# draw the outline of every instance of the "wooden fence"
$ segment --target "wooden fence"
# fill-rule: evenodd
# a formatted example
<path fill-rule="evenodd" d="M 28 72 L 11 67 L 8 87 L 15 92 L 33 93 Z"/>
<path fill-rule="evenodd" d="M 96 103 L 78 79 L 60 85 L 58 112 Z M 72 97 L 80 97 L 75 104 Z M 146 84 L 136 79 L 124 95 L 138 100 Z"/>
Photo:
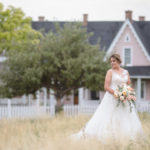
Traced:
<path fill-rule="evenodd" d="M 70 116 L 83 115 L 92 115 L 96 110 L 98 106 L 99 105 L 92 105 L 87 104 L 83 105 L 79 106 L 81 105 L 64 105 L 63 110 L 64 108 L 64 113 L 66 116 Z M 150 113 L 150 103 L 140 103 L 136 105 L 136 108 L 138 112 L 146 112 Z"/>
<path fill-rule="evenodd" d="M 7 104 L 1 104 L 0 107 L 0 119 L 9 119 L 13 118 L 17 119 L 34 118 L 35 118 L 46 115 L 51 116 L 55 116 L 55 105 L 49 105 L 42 103 L 42 104 L 38 101 L 33 105 L 26 105 L 28 104 L 21 105 L 13 104 L 10 99 L 9 101 L 8 99 Z M 84 104 L 86 105 L 64 105 L 63 109 L 64 111 L 64 115 L 69 116 L 86 115 L 92 115 L 96 110 L 98 106 L 99 105 Z M 136 105 L 138 112 L 149 112 L 150 114 L 150 103 L 140 103 Z"/>
<path fill-rule="evenodd" d="M 63 110 L 64 108 L 64 114 L 67 116 L 82 115 L 89 115 L 93 114 L 98 106 L 99 105 L 91 105 L 85 104 L 87 105 L 64 105 Z"/>
<path fill-rule="evenodd" d="M 0 119 L 9 119 L 13 118 L 18 119 L 31 118 L 35 118 L 46 115 L 50 116 L 54 116 L 55 114 L 55 106 L 53 105 L 49 106 L 45 105 L 41 105 L 38 103 L 35 104 L 37 105 L 15 105 L 11 103 L 11 100 L 8 100 L 7 103 L 7 105 L 0 105 Z"/>
<path fill-rule="evenodd" d="M 138 112 L 146 112 L 150 113 L 150 101 L 149 103 L 145 102 L 140 102 L 142 103 L 139 103 L 136 105 Z"/>

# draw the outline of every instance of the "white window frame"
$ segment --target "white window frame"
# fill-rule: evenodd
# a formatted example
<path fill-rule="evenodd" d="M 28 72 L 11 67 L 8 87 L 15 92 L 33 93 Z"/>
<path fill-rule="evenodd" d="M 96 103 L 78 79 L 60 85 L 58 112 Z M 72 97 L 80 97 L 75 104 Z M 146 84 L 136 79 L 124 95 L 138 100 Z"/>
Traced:
<path fill-rule="evenodd" d="M 141 99 L 144 100 L 146 99 L 146 82 L 142 80 L 141 80 L 141 84 L 144 83 L 143 92 L 145 93 L 143 94 L 143 98 L 142 98 L 142 94 L 141 94 Z M 141 92 L 142 92 L 142 88 L 141 88 Z M 141 87 L 142 87 L 142 86 Z"/>
<path fill-rule="evenodd" d="M 132 47 L 124 47 L 123 50 L 123 66 L 125 66 L 125 49 L 130 49 L 131 51 L 131 60 L 130 64 L 126 64 L 126 66 L 132 66 L 132 57 L 133 59 L 132 54 Z"/>
<path fill-rule="evenodd" d="M 126 42 L 130 42 L 131 40 L 130 36 L 131 35 L 127 34 L 126 33 L 124 41 Z M 127 39 L 128 36 L 128 41 Z"/>

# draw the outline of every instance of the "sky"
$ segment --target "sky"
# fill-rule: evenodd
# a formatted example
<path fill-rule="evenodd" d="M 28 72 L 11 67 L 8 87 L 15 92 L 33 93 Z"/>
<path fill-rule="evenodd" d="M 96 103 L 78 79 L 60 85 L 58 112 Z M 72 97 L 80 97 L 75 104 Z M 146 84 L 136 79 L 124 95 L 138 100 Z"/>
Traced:
<path fill-rule="evenodd" d="M 125 11 L 128 10 L 132 10 L 133 12 L 133 19 L 137 21 L 139 16 L 145 16 L 146 20 L 150 22 L 150 0 L 0 0 L 1 4 L 2 2 L 5 8 L 6 8 L 10 5 L 15 6 L 13 7 L 21 8 L 26 15 L 32 17 L 32 20 L 36 21 L 38 20 L 38 16 L 45 16 L 45 20 L 54 21 L 79 21 L 83 20 L 83 14 L 88 14 L 88 20 L 91 21 L 121 21 L 125 19 Z"/>

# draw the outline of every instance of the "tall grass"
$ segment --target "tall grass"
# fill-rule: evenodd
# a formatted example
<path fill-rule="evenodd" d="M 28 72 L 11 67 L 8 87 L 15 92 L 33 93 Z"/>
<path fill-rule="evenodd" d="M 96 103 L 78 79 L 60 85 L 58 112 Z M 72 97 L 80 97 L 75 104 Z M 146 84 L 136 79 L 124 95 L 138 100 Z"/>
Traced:
<path fill-rule="evenodd" d="M 150 150 L 150 115 L 146 113 L 141 113 L 140 116 L 146 137 L 146 139 L 136 142 L 129 142 L 123 141 L 118 143 L 116 142 L 110 142 L 106 144 L 103 144 L 99 141 L 97 139 L 81 141 L 74 141 L 69 139 L 68 136 L 80 130 L 83 125 L 88 121 L 90 117 L 88 116 L 70 117 L 66 117 L 61 114 L 60 114 L 55 117 L 51 118 L 47 117 L 43 117 L 39 119 L 35 120 L 28 119 L 26 120 L 1 120 L 0 123 L 0 150 L 78 150 L 76 149 L 83 150 Z"/>

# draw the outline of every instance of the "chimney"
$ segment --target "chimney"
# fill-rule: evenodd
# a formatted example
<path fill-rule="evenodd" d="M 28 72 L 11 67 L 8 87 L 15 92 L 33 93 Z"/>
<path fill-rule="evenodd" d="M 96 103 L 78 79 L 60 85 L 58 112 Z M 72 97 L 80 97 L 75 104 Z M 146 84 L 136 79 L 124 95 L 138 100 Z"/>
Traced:
<path fill-rule="evenodd" d="M 40 16 L 38 17 L 39 21 L 44 21 L 45 17 L 44 16 Z"/>
<path fill-rule="evenodd" d="M 125 18 L 130 20 L 131 23 L 132 21 L 132 11 L 131 10 L 127 10 L 126 12 L 125 10 Z"/>
<path fill-rule="evenodd" d="M 139 16 L 139 21 L 145 21 L 145 16 Z"/>
<path fill-rule="evenodd" d="M 88 14 L 83 14 L 83 26 L 87 26 L 88 22 Z"/>

